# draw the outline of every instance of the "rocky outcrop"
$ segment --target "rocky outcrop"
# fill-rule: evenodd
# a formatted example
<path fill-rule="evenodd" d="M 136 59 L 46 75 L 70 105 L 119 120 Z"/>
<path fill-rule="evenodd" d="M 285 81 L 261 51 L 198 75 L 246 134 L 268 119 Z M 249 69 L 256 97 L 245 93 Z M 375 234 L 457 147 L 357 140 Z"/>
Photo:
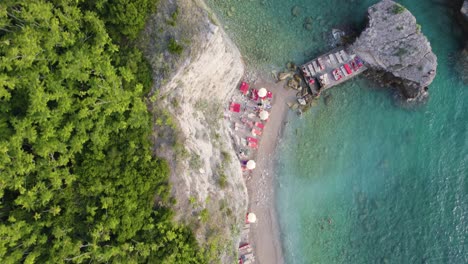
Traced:
<path fill-rule="evenodd" d="M 436 75 L 437 59 L 431 48 L 430 44 L 426 37 L 421 33 L 421 26 L 417 24 L 414 16 L 402 6 L 390 0 L 384 0 L 368 8 L 368 25 L 351 47 L 355 54 L 362 58 L 370 69 L 378 73 L 385 73 L 380 76 L 386 77 L 386 81 L 399 88 L 405 97 L 410 98 L 418 98 L 427 95 L 427 88 L 431 83 Z"/>
<path fill-rule="evenodd" d="M 461 12 L 464 17 L 466 22 L 468 22 L 468 0 L 465 0 L 463 3 L 461 10 Z"/>

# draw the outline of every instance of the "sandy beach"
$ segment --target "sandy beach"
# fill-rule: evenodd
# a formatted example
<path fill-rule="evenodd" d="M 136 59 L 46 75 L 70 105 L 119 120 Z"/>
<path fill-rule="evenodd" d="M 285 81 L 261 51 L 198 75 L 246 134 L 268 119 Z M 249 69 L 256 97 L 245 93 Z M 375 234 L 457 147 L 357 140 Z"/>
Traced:
<path fill-rule="evenodd" d="M 287 102 L 293 102 L 297 91 L 284 89 L 284 82 L 277 83 L 260 79 L 253 84 L 253 87 L 264 87 L 274 93 L 273 102 L 270 117 L 265 127 L 264 133 L 260 140 L 260 144 L 256 158 L 257 165 L 256 169 L 251 172 L 251 177 L 246 182 L 249 195 L 249 211 L 254 212 L 257 216 L 258 222 L 251 225 L 251 242 L 253 246 L 256 257 L 256 263 L 267 264 L 284 263 L 280 238 L 279 225 L 275 205 L 275 179 L 274 162 L 275 152 L 281 135 L 281 131 L 284 126 L 288 110 Z"/>

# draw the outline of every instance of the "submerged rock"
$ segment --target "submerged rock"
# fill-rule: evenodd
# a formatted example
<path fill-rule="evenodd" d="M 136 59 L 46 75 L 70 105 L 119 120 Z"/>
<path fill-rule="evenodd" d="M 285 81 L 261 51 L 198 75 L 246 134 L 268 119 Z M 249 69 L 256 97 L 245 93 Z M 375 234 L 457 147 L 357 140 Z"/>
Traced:
<path fill-rule="evenodd" d="M 462 51 L 458 57 L 456 68 L 460 75 L 462 80 L 465 84 L 468 84 L 468 43 L 467 45 L 463 51 Z"/>
<path fill-rule="evenodd" d="M 301 10 L 299 6 L 294 6 L 291 10 L 291 12 L 292 16 L 297 17 L 301 14 Z"/>
<path fill-rule="evenodd" d="M 427 94 L 427 88 L 432 82 L 436 74 L 437 64 L 437 59 L 431 48 L 430 44 L 426 37 L 421 33 L 421 26 L 417 24 L 414 16 L 404 7 L 390 0 L 384 0 L 368 8 L 368 25 L 351 47 L 355 54 L 362 58 L 366 64 L 370 69 L 380 73 L 385 77 L 387 82 L 399 87 L 405 97 L 410 98 L 422 97 Z"/>

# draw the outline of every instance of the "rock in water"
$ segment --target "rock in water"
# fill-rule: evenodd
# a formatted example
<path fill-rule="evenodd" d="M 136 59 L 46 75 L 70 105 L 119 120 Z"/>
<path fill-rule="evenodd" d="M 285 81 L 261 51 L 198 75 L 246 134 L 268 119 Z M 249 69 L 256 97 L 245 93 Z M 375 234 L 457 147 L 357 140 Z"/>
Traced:
<path fill-rule="evenodd" d="M 437 59 L 431 48 L 430 44 L 426 37 L 422 34 L 420 25 L 417 24 L 414 16 L 402 6 L 390 0 L 384 0 L 368 8 L 368 24 L 366 28 L 352 46 L 352 50 L 365 61 L 367 66 L 371 69 L 380 73 L 384 72 L 390 82 L 398 85 L 404 95 L 408 98 L 414 98 L 421 97 L 427 94 L 427 88 L 432 82 L 436 74 L 437 63 Z"/>
<path fill-rule="evenodd" d="M 278 80 L 281 81 L 282 81 L 292 76 L 292 73 L 290 72 L 280 72 L 278 75 Z"/>
<path fill-rule="evenodd" d="M 292 16 L 297 17 L 300 15 L 301 11 L 299 6 L 294 6 L 291 10 L 291 12 Z"/>
<path fill-rule="evenodd" d="M 463 3 L 461 10 L 461 12 L 463 15 L 466 21 L 468 22 L 468 0 L 465 0 Z"/>

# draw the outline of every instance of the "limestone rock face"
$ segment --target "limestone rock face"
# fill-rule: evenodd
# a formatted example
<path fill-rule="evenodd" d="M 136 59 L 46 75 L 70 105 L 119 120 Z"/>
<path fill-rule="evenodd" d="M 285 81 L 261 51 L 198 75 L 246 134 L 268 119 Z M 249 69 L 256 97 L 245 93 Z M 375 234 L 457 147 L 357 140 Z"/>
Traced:
<path fill-rule="evenodd" d="M 422 97 L 427 94 L 427 88 L 431 83 L 436 75 L 437 59 L 431 48 L 430 44 L 426 37 L 421 33 L 421 26 L 417 24 L 414 16 L 402 6 L 390 0 L 384 0 L 368 8 L 368 25 L 351 47 L 355 54 L 361 57 L 369 68 L 377 72 L 384 73 L 388 81 L 400 88 L 404 96 L 408 98 L 413 98 Z"/>

